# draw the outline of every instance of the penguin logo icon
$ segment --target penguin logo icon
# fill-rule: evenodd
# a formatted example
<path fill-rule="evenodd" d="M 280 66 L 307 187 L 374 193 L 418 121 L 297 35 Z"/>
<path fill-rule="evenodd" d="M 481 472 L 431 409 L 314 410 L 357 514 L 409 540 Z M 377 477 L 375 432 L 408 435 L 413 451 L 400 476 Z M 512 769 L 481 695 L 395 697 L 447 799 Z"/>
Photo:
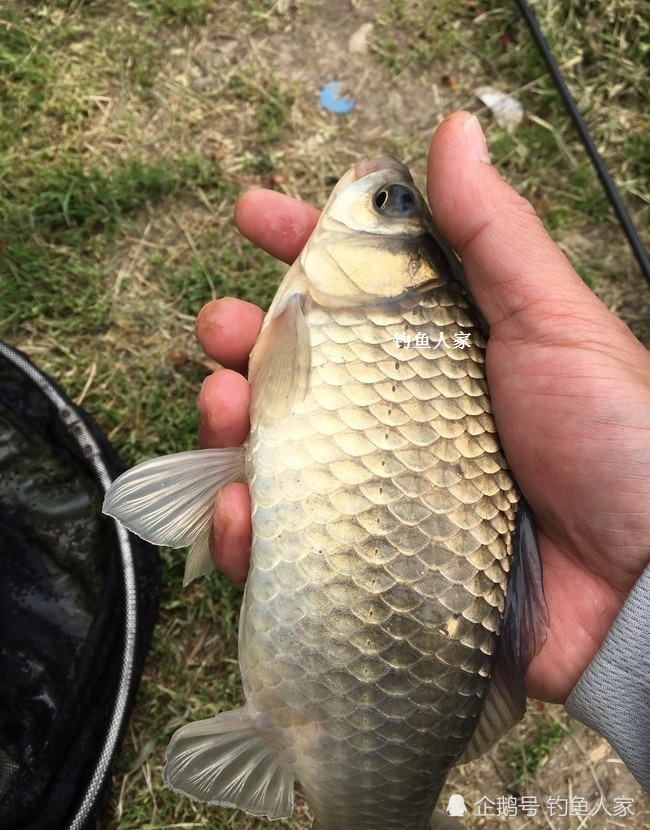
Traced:
<path fill-rule="evenodd" d="M 446 811 L 451 817 L 462 817 L 467 811 L 463 796 L 457 793 L 450 796 Z"/>

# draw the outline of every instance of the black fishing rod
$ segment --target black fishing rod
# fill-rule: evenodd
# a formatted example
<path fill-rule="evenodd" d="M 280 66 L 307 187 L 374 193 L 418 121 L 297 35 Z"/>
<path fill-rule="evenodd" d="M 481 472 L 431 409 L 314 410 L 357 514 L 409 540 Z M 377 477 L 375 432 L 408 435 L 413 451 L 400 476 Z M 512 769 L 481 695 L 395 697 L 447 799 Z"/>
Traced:
<path fill-rule="evenodd" d="M 555 59 L 531 9 L 525 0 L 516 0 L 519 9 L 542 56 L 591 160 L 603 187 L 625 233 L 643 274 L 650 285 L 650 257 L 640 238 L 610 174 L 598 151 L 588 128 L 571 94 Z"/>

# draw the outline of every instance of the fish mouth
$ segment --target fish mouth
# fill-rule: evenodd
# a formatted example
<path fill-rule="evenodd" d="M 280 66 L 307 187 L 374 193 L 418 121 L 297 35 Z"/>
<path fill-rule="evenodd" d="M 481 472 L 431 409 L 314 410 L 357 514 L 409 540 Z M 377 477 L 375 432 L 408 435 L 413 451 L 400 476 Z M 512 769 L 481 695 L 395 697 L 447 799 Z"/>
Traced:
<path fill-rule="evenodd" d="M 407 167 L 395 158 L 387 156 L 372 158 L 362 158 L 357 161 L 354 168 L 355 181 L 377 172 L 388 170 L 394 170 L 403 177 L 405 173 L 408 179 L 410 175 Z"/>

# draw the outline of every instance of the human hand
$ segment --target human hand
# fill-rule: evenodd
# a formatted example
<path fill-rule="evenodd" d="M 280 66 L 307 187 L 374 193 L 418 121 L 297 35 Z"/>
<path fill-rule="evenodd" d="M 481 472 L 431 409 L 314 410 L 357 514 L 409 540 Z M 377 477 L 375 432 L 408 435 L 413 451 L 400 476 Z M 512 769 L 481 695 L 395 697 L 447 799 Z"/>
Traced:
<path fill-rule="evenodd" d="M 474 296 L 488 322 L 487 376 L 499 435 L 512 471 L 534 514 L 538 532 L 549 620 L 545 643 L 528 668 L 526 683 L 529 696 L 563 703 L 600 646 L 619 609 L 650 558 L 650 511 L 646 508 L 650 462 L 650 354 L 584 284 L 546 232 L 530 204 L 505 183 L 490 163 L 477 120 L 458 112 L 440 125 L 432 141 L 428 171 L 428 195 L 435 221 L 451 246 L 459 253 Z M 206 353 L 227 367 L 206 380 L 199 396 L 201 444 L 213 447 L 241 444 L 248 432 L 249 387 L 244 375 L 249 354 L 264 317 L 260 308 L 227 297 L 205 306 L 197 321 L 196 333 Z M 319 211 L 275 192 L 258 190 L 244 194 L 236 207 L 236 221 L 241 232 L 270 253 L 289 262 L 295 260 L 317 221 Z M 233 484 L 218 494 L 211 547 L 216 565 L 239 585 L 245 583 L 250 545 L 250 502 L 245 484 Z"/>

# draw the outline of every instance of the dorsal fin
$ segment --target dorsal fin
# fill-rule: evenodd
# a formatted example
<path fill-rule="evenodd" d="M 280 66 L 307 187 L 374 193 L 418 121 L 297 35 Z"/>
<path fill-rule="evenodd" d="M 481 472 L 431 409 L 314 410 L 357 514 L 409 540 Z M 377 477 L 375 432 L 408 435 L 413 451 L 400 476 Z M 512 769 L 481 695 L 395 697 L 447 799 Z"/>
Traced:
<path fill-rule="evenodd" d="M 483 754 L 516 723 L 523 718 L 526 707 L 526 696 L 524 686 L 524 675 L 530 661 L 544 643 L 548 616 L 543 590 L 541 565 L 534 523 L 530 509 L 522 497 L 517 513 L 513 547 L 512 569 L 510 576 L 503 624 L 494 666 L 490 689 L 483 710 L 469 744 L 457 763 L 464 764 Z"/>

